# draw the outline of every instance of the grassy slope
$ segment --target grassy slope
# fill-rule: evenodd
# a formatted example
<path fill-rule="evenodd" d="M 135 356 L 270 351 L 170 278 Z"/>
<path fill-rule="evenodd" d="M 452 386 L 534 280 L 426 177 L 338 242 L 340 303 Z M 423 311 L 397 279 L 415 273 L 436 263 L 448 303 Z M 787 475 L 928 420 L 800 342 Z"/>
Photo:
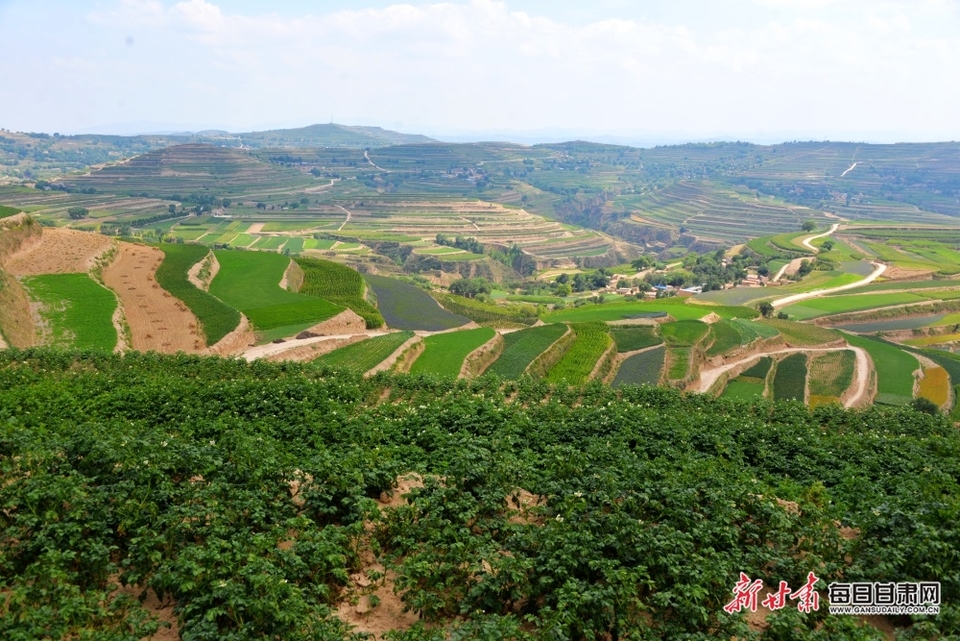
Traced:
<path fill-rule="evenodd" d="M 228 304 L 243 312 L 258 330 L 287 330 L 290 334 L 338 314 L 343 308 L 325 300 L 294 293 L 280 288 L 279 284 L 291 258 L 282 255 L 260 252 L 228 251 L 216 251 L 220 269 L 210 286 L 210 292 Z"/>
<path fill-rule="evenodd" d="M 116 347 L 118 335 L 111 319 L 118 305 L 114 294 L 94 281 L 88 274 L 78 274 L 53 274 L 25 278 L 23 282 L 33 298 L 44 304 L 41 315 L 47 323 L 51 338 L 50 345 L 84 349 L 93 348 L 111 351 Z"/>

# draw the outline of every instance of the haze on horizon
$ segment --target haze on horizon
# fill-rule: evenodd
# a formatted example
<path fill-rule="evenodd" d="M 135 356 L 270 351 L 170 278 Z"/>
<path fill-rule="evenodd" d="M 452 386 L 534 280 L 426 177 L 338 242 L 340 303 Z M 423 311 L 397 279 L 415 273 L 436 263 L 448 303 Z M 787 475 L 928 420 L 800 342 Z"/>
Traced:
<path fill-rule="evenodd" d="M 724 139 L 776 142 L 786 140 L 939 141 L 960 139 L 957 99 L 960 95 L 960 0 L 682 0 L 670 3 L 600 0 L 591 4 L 530 0 L 391 3 L 383 0 L 271 3 L 268 10 L 254 0 L 115 0 L 35 3 L 24 0 L 0 0 L 0 81 L 5 99 L 0 104 L 0 127 L 18 131 L 124 133 L 215 128 L 239 132 L 333 121 L 353 125 L 370 125 L 453 140 L 498 138 L 529 142 L 579 137 L 653 143 Z"/>

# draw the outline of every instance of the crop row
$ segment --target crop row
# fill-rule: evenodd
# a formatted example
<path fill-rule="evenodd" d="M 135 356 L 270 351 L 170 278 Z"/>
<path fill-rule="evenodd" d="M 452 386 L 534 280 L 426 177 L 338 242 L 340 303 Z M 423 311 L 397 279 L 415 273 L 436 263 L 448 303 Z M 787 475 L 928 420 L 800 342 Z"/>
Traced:
<path fill-rule="evenodd" d="M 612 342 L 606 324 L 599 322 L 590 323 L 575 323 L 570 326 L 576 337 L 572 345 L 552 369 L 547 373 L 546 380 L 552 383 L 564 383 L 570 385 L 581 385 L 586 383 L 597 362 L 610 346 Z"/>
<path fill-rule="evenodd" d="M 355 373 L 362 374 L 376 367 L 414 335 L 412 331 L 392 333 L 367 339 L 338 349 L 323 355 L 314 361 L 319 365 L 323 365 L 338 369 L 345 369 Z"/>
<path fill-rule="evenodd" d="M 350 309 L 362 317 L 368 329 L 380 328 L 384 323 L 384 319 L 375 306 L 364 299 L 366 285 L 359 273 L 351 268 L 330 261 L 306 258 L 295 258 L 296 262 L 305 274 L 299 293 L 310 296 L 315 296 Z"/>
<path fill-rule="evenodd" d="M 519 378 L 530 364 L 541 354 L 560 338 L 568 330 L 565 324 L 551 324 L 508 333 L 504 335 L 504 348 L 497 360 L 488 368 L 488 373 L 494 374 L 506 380 L 515 380 Z"/>

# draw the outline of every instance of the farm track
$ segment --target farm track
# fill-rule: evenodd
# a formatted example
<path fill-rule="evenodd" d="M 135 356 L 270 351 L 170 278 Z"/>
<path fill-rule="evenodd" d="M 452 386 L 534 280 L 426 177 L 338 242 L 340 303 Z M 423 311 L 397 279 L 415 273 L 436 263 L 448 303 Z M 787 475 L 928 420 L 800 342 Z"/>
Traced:
<path fill-rule="evenodd" d="M 823 237 L 829 236 L 836 232 L 839 227 L 839 223 L 833 223 L 829 231 L 808 237 L 801 241 L 801 244 L 808 248 L 814 253 L 819 253 L 819 249 L 812 246 L 811 241 Z"/>
<path fill-rule="evenodd" d="M 859 287 L 869 284 L 886 271 L 887 265 L 876 262 L 870 262 L 875 266 L 875 270 L 869 275 L 862 280 L 852 283 L 831 288 L 796 294 L 772 301 L 773 308 L 783 307 L 797 302 Z"/>
<path fill-rule="evenodd" d="M 118 296 L 131 332 L 132 349 L 141 351 L 200 353 L 205 346 L 199 336 L 197 319 L 184 304 L 159 286 L 155 279 L 156 271 L 164 258 L 160 249 L 120 242 L 118 258 L 103 270 L 103 280 Z"/>
<path fill-rule="evenodd" d="M 855 391 L 844 403 L 844 407 L 854 407 L 862 403 L 868 391 L 871 370 L 869 357 L 864 349 L 852 346 L 842 346 L 844 347 L 810 348 L 801 347 L 795 348 L 787 348 L 752 355 L 707 371 L 701 371 L 698 385 L 695 391 L 705 393 L 713 386 L 722 374 L 750 361 L 766 356 L 804 352 L 828 352 L 850 350 L 856 354 L 857 361 L 855 371 Z"/>
<path fill-rule="evenodd" d="M 293 350 L 300 347 L 326 341 L 343 340 L 361 336 L 369 338 L 385 335 L 392 332 L 380 331 L 362 332 L 320 336 L 291 340 L 281 343 L 269 343 L 252 347 L 242 352 L 241 357 L 250 362 L 260 358 L 265 358 L 280 355 L 287 351 Z"/>

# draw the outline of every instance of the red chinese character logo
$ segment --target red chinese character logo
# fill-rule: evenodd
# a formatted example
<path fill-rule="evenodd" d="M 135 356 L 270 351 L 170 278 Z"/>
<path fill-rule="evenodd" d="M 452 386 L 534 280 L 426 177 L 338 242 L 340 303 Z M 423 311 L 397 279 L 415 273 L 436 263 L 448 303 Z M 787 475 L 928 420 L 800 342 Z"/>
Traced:
<path fill-rule="evenodd" d="M 814 590 L 815 584 L 821 580 L 812 572 L 809 571 L 806 584 L 796 591 L 790 594 L 790 599 L 794 600 L 798 600 L 797 608 L 802 613 L 807 613 L 819 610 L 819 593 Z"/>
<path fill-rule="evenodd" d="M 732 591 L 735 597 L 732 601 L 725 605 L 723 609 L 729 613 L 739 612 L 741 609 L 746 608 L 755 613 L 757 609 L 757 594 L 763 587 L 763 583 L 761 579 L 757 579 L 751 582 L 750 578 L 745 573 L 741 572 L 740 579 L 734 587 Z"/>
<path fill-rule="evenodd" d="M 771 610 L 778 610 L 785 607 L 791 594 L 791 589 L 786 581 L 780 581 L 778 591 L 768 594 L 762 603 L 763 606 Z"/>

